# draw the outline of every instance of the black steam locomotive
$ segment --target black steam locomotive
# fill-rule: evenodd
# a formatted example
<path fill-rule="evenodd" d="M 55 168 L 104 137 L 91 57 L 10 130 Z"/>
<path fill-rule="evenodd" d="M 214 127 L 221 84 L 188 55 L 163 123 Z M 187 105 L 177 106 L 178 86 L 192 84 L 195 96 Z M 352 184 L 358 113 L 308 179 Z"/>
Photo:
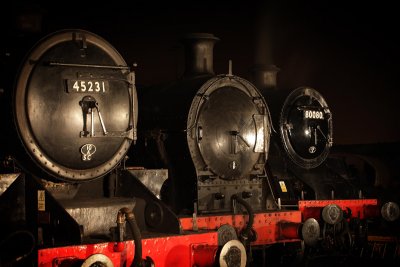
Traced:
<path fill-rule="evenodd" d="M 111 211 L 116 216 L 119 209 L 123 207 L 132 209 L 135 204 L 132 198 L 104 198 L 108 195 L 113 195 L 110 183 L 108 189 L 103 189 L 107 175 L 123 160 L 131 145 L 136 140 L 137 102 L 134 73 L 121 56 L 107 41 L 92 33 L 81 30 L 64 30 L 45 37 L 28 53 L 19 70 L 14 88 L 4 88 L 3 107 L 12 108 L 11 116 L 2 116 L 2 121 L 7 130 L 2 143 L 2 153 L 7 155 L 4 159 L 5 165 L 12 168 L 13 175 L 4 180 L 6 190 L 1 196 L 1 208 L 2 242 L 17 246 L 10 256 L 2 251 L 1 264 L 18 262 L 29 255 L 34 263 L 38 256 L 27 253 L 37 247 L 46 247 L 64 244 L 78 244 L 109 231 L 109 226 L 115 224 L 115 219 L 108 216 Z M 19 242 L 26 239 L 32 239 L 25 251 L 18 251 Z M 12 106 L 5 104 L 12 99 Z M 9 99 L 6 93 L 13 92 Z M 84 182 L 99 180 L 90 184 Z M 2 86 L 11 85 L 5 82 Z M 8 114 L 5 109 L 3 115 Z"/>
<path fill-rule="evenodd" d="M 315 255 L 321 247 L 338 248 L 344 235 L 353 241 L 353 236 L 368 219 L 379 217 L 377 199 L 355 199 L 352 193 L 337 201 L 339 186 L 332 190 L 332 184 L 329 153 L 332 143 L 332 115 L 323 97 L 311 87 L 301 87 L 282 98 L 283 102 L 273 101 L 274 96 L 263 93 L 246 79 L 233 75 L 230 64 L 228 74 L 214 75 L 212 46 L 219 39 L 209 34 L 193 34 L 185 37 L 186 69 L 184 76 L 173 84 L 136 89 L 134 72 L 110 43 L 95 34 L 82 30 L 63 30 L 44 37 L 30 50 L 17 73 L 15 83 L 3 82 L 2 106 L 12 108 L 2 110 L 2 125 L 7 125 L 1 148 L 3 159 L 0 202 L 0 266 L 254 266 L 265 265 L 265 252 L 267 247 L 292 244 L 296 255 L 303 253 L 304 243 Z M 276 104 L 270 112 L 267 102 Z M 350 223 L 358 222 L 355 227 L 348 227 Z"/>
<path fill-rule="evenodd" d="M 271 125 L 268 107 L 262 95 L 249 81 L 233 75 L 231 71 L 225 75 L 215 75 L 213 69 L 213 45 L 219 39 L 209 34 L 191 34 L 184 39 L 186 55 L 186 70 L 183 78 L 173 84 L 148 88 L 138 92 L 141 104 L 140 113 L 144 115 L 139 122 L 144 138 L 145 150 L 154 146 L 154 155 L 159 155 L 157 160 L 153 161 L 156 168 L 168 168 L 169 172 L 168 190 L 163 197 L 169 201 L 175 212 L 192 213 L 195 208 L 199 213 L 228 212 L 232 210 L 231 198 L 235 195 L 246 200 L 255 210 L 263 210 L 263 179 L 265 172 L 264 168 L 268 154 Z"/>

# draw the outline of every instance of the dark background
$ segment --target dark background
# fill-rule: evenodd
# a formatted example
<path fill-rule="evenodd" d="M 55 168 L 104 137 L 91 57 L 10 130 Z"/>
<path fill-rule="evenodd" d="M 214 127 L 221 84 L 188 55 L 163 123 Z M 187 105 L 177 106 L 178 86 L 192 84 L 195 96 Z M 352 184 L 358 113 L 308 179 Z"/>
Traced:
<path fill-rule="evenodd" d="M 228 73 L 228 60 L 233 60 L 233 74 L 247 78 L 255 64 L 274 64 L 280 68 L 278 75 L 278 87 L 291 90 L 304 85 L 313 87 L 324 96 L 333 114 L 334 144 L 362 144 L 396 142 L 400 141 L 399 99 L 400 95 L 397 74 L 400 69 L 400 57 L 398 35 L 398 16 L 396 8 L 391 3 L 350 4 L 346 1 L 313 1 L 290 3 L 283 1 L 230 1 L 187 1 L 183 3 L 171 1 L 131 1 L 127 2 L 119 1 L 54 1 L 45 4 L 33 1 L 18 1 L 1 9 L 2 53 L 21 53 L 35 40 L 57 30 L 68 28 L 78 28 L 92 31 L 109 41 L 122 55 L 128 64 L 137 63 L 137 83 L 142 86 L 168 82 L 179 78 L 183 70 L 183 50 L 179 41 L 186 33 L 199 32 L 211 33 L 221 39 L 214 47 L 214 70 L 216 74 Z"/>

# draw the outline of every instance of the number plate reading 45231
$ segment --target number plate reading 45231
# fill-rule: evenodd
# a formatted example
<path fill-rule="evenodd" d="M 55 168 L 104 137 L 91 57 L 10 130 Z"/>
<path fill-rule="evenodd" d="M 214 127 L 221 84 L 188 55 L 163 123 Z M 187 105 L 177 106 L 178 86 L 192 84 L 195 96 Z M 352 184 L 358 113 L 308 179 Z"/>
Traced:
<path fill-rule="evenodd" d="M 109 91 L 109 82 L 105 80 L 67 80 L 67 92 L 72 93 L 105 93 Z"/>

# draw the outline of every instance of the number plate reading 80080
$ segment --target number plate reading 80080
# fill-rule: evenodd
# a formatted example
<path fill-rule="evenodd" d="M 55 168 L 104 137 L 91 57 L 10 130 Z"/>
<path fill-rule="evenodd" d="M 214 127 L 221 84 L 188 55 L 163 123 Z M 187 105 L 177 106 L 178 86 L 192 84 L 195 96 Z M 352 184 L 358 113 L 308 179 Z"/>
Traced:
<path fill-rule="evenodd" d="M 67 80 L 67 92 L 72 93 L 105 93 L 109 91 L 109 82 L 105 80 Z"/>

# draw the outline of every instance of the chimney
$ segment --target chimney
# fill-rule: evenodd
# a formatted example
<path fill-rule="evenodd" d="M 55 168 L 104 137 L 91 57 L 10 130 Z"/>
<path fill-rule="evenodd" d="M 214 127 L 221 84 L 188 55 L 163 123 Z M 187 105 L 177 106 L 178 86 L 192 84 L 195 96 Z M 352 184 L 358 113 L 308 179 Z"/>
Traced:
<path fill-rule="evenodd" d="M 278 89 L 277 84 L 277 75 L 280 69 L 273 64 L 274 32 L 274 11 L 276 10 L 276 6 L 272 3 L 267 3 L 263 2 L 258 5 L 255 22 L 254 43 L 254 66 L 250 71 L 250 79 L 262 93 Z"/>
<path fill-rule="evenodd" d="M 273 65 L 256 64 L 252 70 L 251 71 L 251 81 L 255 84 L 257 88 L 263 92 L 265 91 L 263 90 L 275 90 L 278 88 L 277 85 L 277 73 L 278 73 L 280 69 L 274 65 Z"/>
<path fill-rule="evenodd" d="M 185 50 L 185 68 L 184 77 L 201 75 L 208 74 L 214 75 L 213 64 L 213 52 L 214 44 L 221 39 L 216 37 L 212 34 L 204 33 L 193 33 L 186 36 L 185 37 L 182 42 L 183 42 Z"/>

